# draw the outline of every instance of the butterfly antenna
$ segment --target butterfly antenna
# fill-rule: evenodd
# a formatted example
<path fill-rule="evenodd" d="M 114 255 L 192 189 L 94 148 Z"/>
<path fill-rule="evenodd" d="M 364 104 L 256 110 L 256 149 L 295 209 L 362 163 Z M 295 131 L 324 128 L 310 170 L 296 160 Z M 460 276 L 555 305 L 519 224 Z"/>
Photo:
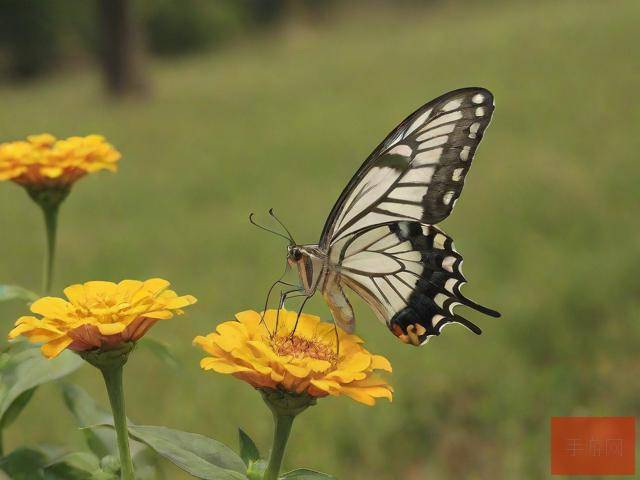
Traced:
<path fill-rule="evenodd" d="M 280 224 L 287 234 L 292 245 L 295 245 L 296 243 L 287 227 L 284 224 L 275 214 L 273 208 L 269 208 L 269 214 Z"/>
<path fill-rule="evenodd" d="M 292 238 L 289 238 L 284 235 L 280 233 L 263 226 L 259 224 L 253 219 L 255 213 L 251 213 L 249 216 L 249 220 L 251 224 L 263 230 L 276 235 L 290 242 L 292 241 Z"/>

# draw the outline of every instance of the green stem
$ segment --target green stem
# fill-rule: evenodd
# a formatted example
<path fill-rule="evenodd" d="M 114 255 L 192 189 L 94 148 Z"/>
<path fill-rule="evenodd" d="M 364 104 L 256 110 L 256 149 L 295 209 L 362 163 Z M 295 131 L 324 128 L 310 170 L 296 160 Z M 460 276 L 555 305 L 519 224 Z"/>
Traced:
<path fill-rule="evenodd" d="M 44 216 L 46 231 L 46 252 L 43 273 L 43 293 L 46 294 L 50 293 L 52 284 L 54 266 L 55 254 L 56 240 L 57 224 L 59 208 L 59 204 L 54 205 L 42 205 L 42 209 Z"/>
<path fill-rule="evenodd" d="M 121 466 L 121 476 L 122 480 L 134 480 L 134 470 L 130 451 L 128 431 L 123 390 L 123 369 L 121 364 L 116 366 L 105 366 L 100 369 L 103 375 L 109 398 L 113 415 Z"/>
<path fill-rule="evenodd" d="M 281 467 L 287 443 L 295 416 L 278 413 L 273 410 L 274 422 L 275 426 L 274 431 L 274 436 L 273 445 L 268 464 L 264 477 L 264 480 L 277 480 Z"/>

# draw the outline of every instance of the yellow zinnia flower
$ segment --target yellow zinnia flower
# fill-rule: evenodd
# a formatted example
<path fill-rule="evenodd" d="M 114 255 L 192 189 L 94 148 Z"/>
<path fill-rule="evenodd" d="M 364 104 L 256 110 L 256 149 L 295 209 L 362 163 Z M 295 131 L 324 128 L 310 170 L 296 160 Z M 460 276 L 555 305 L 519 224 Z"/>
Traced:
<path fill-rule="evenodd" d="M 117 161 L 121 158 L 121 154 L 100 135 L 90 135 L 83 137 L 75 136 L 62 140 L 58 140 L 50 134 L 28 136 L 26 141 L 17 141 L 0 144 L 0 180 L 11 180 L 30 189 L 67 189 L 76 181 L 87 173 L 104 169 L 112 171 L 117 171 Z"/>
<path fill-rule="evenodd" d="M 372 354 L 363 347 L 363 340 L 356 336 L 348 334 L 331 324 L 321 321 L 319 317 L 306 314 L 300 315 L 297 327 L 292 335 L 298 312 L 283 310 L 279 313 L 277 333 L 276 328 L 277 310 L 267 310 L 262 323 L 259 312 L 247 311 L 236 314 L 237 321 L 224 322 L 217 327 L 216 332 L 195 338 L 193 342 L 212 356 L 201 359 L 201 367 L 205 370 L 212 370 L 237 377 L 260 389 L 280 390 L 298 395 L 306 394 L 315 397 L 346 395 L 364 404 L 373 405 L 376 398 L 392 399 L 392 387 L 383 379 L 374 374 L 375 370 L 391 371 L 391 366 L 387 358 Z"/>
<path fill-rule="evenodd" d="M 43 342 L 42 351 L 46 357 L 53 358 L 66 348 L 76 351 L 84 351 L 96 349 L 112 349 L 126 342 L 134 342 L 141 338 L 156 321 L 173 318 L 174 314 L 183 314 L 182 308 L 195 303 L 196 299 L 190 295 L 178 296 L 173 290 L 168 290 L 169 282 L 162 279 L 157 278 L 144 281 L 126 280 L 117 283 L 102 281 L 92 281 L 82 284 L 71 285 L 64 290 L 67 300 L 55 297 L 43 297 L 31 304 L 31 311 L 43 317 L 23 316 L 16 322 L 16 326 L 9 334 L 9 339 L 14 339 L 20 335 L 25 335 L 31 342 Z"/>

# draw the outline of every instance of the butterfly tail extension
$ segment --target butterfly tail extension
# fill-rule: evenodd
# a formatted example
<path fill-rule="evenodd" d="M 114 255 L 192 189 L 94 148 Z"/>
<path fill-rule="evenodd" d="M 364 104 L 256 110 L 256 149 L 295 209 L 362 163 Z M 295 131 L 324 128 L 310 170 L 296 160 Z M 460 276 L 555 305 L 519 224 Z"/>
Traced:
<path fill-rule="evenodd" d="M 423 345 L 433 336 L 439 335 L 444 327 L 451 323 L 459 323 L 474 333 L 481 334 L 481 328 L 462 316 L 453 312 L 456 306 L 463 305 L 495 318 L 501 316 L 498 312 L 474 302 L 463 295 L 459 289 L 467 281 L 461 270 L 462 256 L 455 250 L 452 239 L 437 227 L 413 222 L 398 223 L 397 233 L 411 243 L 412 249 L 421 253 L 422 270 L 418 273 L 416 269 L 414 275 L 418 278 L 414 288 L 406 303 L 406 307 L 400 310 L 391 317 L 388 323 L 389 330 L 404 342 L 416 346 Z"/>

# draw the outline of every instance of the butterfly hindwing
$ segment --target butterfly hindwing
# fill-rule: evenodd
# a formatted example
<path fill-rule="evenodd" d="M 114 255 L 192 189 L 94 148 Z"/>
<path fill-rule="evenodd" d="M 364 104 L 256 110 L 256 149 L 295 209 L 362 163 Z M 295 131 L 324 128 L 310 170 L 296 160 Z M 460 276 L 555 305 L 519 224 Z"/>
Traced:
<path fill-rule="evenodd" d="M 478 145 L 489 122 L 494 108 L 492 94 L 484 88 L 465 88 L 448 93 L 426 104 L 404 120 L 372 153 L 349 183 L 336 203 L 325 225 L 320 244 L 325 249 L 340 238 L 372 225 L 402 220 L 411 220 L 429 224 L 438 223 L 449 215 L 462 190 L 465 178 Z"/>
<path fill-rule="evenodd" d="M 452 239 L 436 227 L 411 221 L 400 221 L 367 227 L 343 237 L 329 249 L 329 259 L 332 264 L 339 265 L 337 283 L 345 285 L 362 297 L 395 335 L 405 342 L 416 345 L 424 344 L 430 336 L 439 334 L 445 325 L 452 322 L 460 323 L 476 333 L 481 333 L 479 328 L 453 311 L 457 305 L 465 305 L 492 316 L 500 314 L 467 299 L 459 290 L 466 280 L 461 271 L 462 257 L 454 248 Z M 325 294 L 325 299 L 332 304 Z"/>

